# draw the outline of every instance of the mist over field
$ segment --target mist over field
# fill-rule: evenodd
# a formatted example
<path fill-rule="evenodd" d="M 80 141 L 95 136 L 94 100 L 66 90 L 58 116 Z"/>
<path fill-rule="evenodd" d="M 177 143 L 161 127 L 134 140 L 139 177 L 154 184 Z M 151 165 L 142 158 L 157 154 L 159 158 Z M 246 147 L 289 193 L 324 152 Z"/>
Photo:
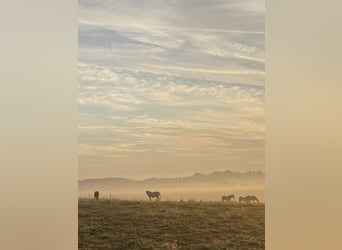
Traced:
<path fill-rule="evenodd" d="M 265 175 L 260 171 L 242 173 L 227 171 L 222 172 L 214 172 L 210 174 L 205 174 L 197 173 L 191 176 L 174 178 L 151 178 L 140 180 L 134 180 L 126 178 L 116 178 L 88 179 L 79 181 L 79 198 L 93 198 L 93 194 L 95 190 L 100 191 L 100 199 L 144 200 L 148 199 L 145 192 L 146 190 L 157 191 L 161 193 L 162 200 L 171 201 L 176 200 L 215 201 L 219 201 L 223 195 L 227 195 L 234 194 L 237 202 L 239 196 L 253 195 L 257 196 L 260 201 L 264 201 L 264 191 L 265 185 L 264 181 Z"/>

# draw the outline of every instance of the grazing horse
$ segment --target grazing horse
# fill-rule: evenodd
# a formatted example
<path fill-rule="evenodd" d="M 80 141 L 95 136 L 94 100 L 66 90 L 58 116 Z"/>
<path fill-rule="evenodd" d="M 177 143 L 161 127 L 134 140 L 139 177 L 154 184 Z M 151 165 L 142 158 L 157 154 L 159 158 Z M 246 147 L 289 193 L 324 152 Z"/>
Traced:
<path fill-rule="evenodd" d="M 255 202 L 259 203 L 259 201 L 256 196 L 251 196 L 250 195 L 243 197 L 239 197 L 239 202 Z"/>
<path fill-rule="evenodd" d="M 160 200 L 161 199 L 161 195 L 160 192 L 156 192 L 146 191 L 146 193 L 150 200 L 153 198 L 156 198 L 156 200 Z"/>
<path fill-rule="evenodd" d="M 95 200 L 99 200 L 99 191 L 95 191 L 94 194 L 94 198 Z"/>
<path fill-rule="evenodd" d="M 225 201 L 232 201 L 230 200 L 235 199 L 235 196 L 233 195 L 228 195 L 226 196 L 222 196 L 221 200 L 222 202 Z"/>

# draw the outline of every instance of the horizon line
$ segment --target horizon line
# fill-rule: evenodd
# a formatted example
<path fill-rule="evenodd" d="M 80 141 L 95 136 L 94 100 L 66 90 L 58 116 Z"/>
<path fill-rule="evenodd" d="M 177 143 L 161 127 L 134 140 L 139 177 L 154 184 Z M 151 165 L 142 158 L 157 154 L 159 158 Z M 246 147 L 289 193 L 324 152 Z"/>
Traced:
<path fill-rule="evenodd" d="M 228 172 L 243 174 L 250 173 L 254 173 L 259 172 L 265 175 L 265 172 L 261 170 L 249 170 L 242 172 L 244 171 L 237 171 L 231 170 L 227 169 L 229 170 L 215 171 L 211 172 L 206 174 L 207 173 L 204 173 L 196 172 L 191 175 L 174 177 L 151 177 L 140 179 L 124 177 L 112 176 L 106 177 L 90 178 L 78 179 L 78 182 L 82 181 L 91 180 L 95 180 L 112 179 L 117 178 L 121 179 L 125 179 L 137 181 L 142 181 L 152 179 L 169 179 L 180 178 L 191 177 L 197 174 L 205 175 L 207 176 L 211 174 L 221 172 L 221 173 Z"/>

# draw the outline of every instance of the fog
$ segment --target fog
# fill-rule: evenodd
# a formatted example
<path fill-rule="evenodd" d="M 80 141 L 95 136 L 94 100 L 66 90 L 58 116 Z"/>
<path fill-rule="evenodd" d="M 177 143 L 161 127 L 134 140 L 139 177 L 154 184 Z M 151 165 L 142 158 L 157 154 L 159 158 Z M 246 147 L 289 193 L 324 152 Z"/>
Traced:
<path fill-rule="evenodd" d="M 206 187 L 178 188 L 162 188 L 153 190 L 148 188 L 144 189 L 129 188 L 113 190 L 107 189 L 97 189 L 100 193 L 100 199 L 112 199 L 135 200 L 149 200 L 145 192 L 146 190 L 155 191 L 159 191 L 161 194 L 161 201 L 181 201 L 179 200 L 187 201 L 191 200 L 198 201 L 220 201 L 223 195 L 235 194 L 235 201 L 238 201 L 239 196 L 254 195 L 263 203 L 265 199 L 265 189 L 264 185 L 260 185 L 254 186 L 247 185 L 245 186 L 230 187 L 228 188 L 223 186 L 221 187 L 216 187 L 212 188 L 210 187 L 204 188 Z M 79 193 L 79 198 L 93 199 L 93 191 L 89 190 L 84 190 Z"/>

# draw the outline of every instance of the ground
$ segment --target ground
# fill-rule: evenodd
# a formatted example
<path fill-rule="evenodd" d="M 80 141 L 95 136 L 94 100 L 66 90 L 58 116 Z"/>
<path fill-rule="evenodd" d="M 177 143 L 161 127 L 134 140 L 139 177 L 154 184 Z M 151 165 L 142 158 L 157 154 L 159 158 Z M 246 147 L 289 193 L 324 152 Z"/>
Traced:
<path fill-rule="evenodd" d="M 103 250 L 110 249 L 206 249 L 212 250 L 217 249 L 242 250 L 265 249 L 265 204 L 243 204 L 232 202 L 166 201 L 135 201 L 113 200 L 79 200 L 79 249 L 99 249 Z"/>

